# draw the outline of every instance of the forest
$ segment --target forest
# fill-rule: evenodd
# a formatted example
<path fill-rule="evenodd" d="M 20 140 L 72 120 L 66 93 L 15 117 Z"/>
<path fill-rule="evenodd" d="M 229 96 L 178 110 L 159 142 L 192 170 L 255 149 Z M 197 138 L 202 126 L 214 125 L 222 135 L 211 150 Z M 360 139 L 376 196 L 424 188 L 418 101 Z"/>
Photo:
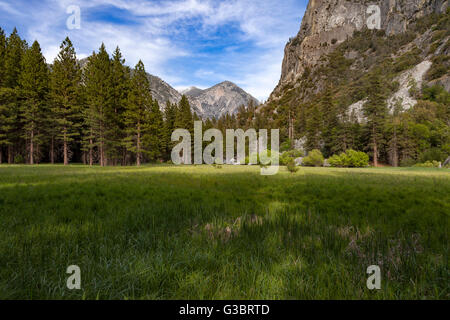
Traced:
<path fill-rule="evenodd" d="M 126 165 L 169 161 L 172 147 L 171 136 L 174 129 L 183 128 L 193 132 L 193 122 L 203 120 L 203 129 L 218 128 L 224 133 L 226 129 L 280 129 L 281 153 L 295 148 L 295 141 L 303 141 L 303 151 L 319 150 L 325 158 L 352 150 L 367 153 L 373 165 L 409 166 L 430 161 L 444 161 L 450 153 L 450 94 L 439 84 L 418 88 L 414 83 L 410 83 L 410 94 L 419 102 L 410 109 L 404 110 L 400 102 L 390 111 L 385 101 L 399 88 L 395 78 L 399 73 L 421 61 L 424 54 L 430 54 L 439 46 L 445 45 L 450 20 L 447 12 L 439 16 L 428 16 L 417 23 L 406 33 L 389 37 L 379 31 L 364 30 L 357 32 L 334 51 L 322 59 L 322 63 L 313 70 L 306 70 L 296 87 L 284 87 L 281 99 L 271 101 L 259 107 L 250 102 L 248 106 L 242 106 L 236 115 L 227 114 L 218 119 L 202 119 L 192 111 L 187 97 L 183 96 L 180 103 L 161 106 L 151 97 L 149 77 L 141 60 L 133 69 L 127 66 L 118 46 L 110 56 L 103 45 L 83 63 L 77 59 L 74 46 L 68 37 L 62 42 L 58 56 L 52 63 L 46 61 L 37 40 L 30 46 L 19 35 L 16 29 L 8 36 L 0 28 L 0 163 L 18 164 L 57 163 L 75 163 L 107 165 Z M 431 44 L 426 48 L 415 47 L 401 56 L 392 58 L 392 54 L 432 27 L 434 31 Z M 448 72 L 448 55 L 434 55 L 432 66 L 427 75 L 427 80 L 433 80 Z M 348 110 L 348 105 L 366 98 L 363 112 L 364 122 Z M 355 62 L 345 56 L 351 50 L 358 52 L 363 58 L 355 70 Z"/>

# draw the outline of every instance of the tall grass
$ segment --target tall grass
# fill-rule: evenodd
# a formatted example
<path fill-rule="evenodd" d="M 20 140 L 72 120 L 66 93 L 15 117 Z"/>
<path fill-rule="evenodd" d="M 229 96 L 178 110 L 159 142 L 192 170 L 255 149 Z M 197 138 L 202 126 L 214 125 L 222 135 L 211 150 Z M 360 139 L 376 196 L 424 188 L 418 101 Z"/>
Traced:
<path fill-rule="evenodd" d="M 152 166 L 140 168 L 107 168 L 75 166 L 0 166 L 0 299 L 246 299 L 449 299 L 448 243 L 450 206 L 450 171 L 434 169 L 338 169 L 304 168 L 293 175 L 283 168 L 277 176 L 260 176 L 258 167 L 228 167 L 193 166 L 185 167 Z M 66 286 L 66 267 L 77 264 L 81 268 L 82 290 L 69 291 Z M 367 266 L 380 265 L 382 273 L 382 290 L 367 290 Z"/>

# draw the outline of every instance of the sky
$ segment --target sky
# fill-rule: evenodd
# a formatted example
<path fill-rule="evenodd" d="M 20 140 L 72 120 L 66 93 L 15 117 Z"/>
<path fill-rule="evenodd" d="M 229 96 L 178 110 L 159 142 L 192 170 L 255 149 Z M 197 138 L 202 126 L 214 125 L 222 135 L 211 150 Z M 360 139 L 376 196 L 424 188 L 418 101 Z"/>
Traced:
<path fill-rule="evenodd" d="M 161 78 L 178 90 L 194 86 L 204 89 L 226 80 L 232 81 L 261 101 L 266 100 L 280 79 L 284 48 L 289 39 L 298 33 L 303 15 L 307 4 L 307 0 L 137 0 L 130 1 L 120 0 L 0 0 L 0 25 L 9 35 L 16 26 L 21 36 L 31 45 L 34 40 L 38 40 L 48 63 L 52 63 L 59 51 L 59 46 L 66 36 L 70 37 L 75 46 L 78 58 L 85 58 L 98 49 L 103 42 L 110 53 L 119 45 L 128 66 L 134 67 L 140 59 L 145 63 L 146 71 Z M 77 7 L 80 13 L 77 20 Z"/>

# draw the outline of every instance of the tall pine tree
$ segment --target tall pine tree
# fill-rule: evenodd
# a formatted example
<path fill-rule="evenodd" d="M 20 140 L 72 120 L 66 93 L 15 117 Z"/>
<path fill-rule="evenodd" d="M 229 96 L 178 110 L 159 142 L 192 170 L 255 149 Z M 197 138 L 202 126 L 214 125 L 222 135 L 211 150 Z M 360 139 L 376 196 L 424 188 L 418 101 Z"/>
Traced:
<path fill-rule="evenodd" d="M 120 160 L 123 166 L 125 163 L 126 148 L 124 148 L 122 142 L 126 135 L 125 132 L 125 126 L 123 117 L 126 107 L 130 83 L 130 71 L 129 67 L 125 66 L 125 59 L 123 59 L 120 49 L 117 47 L 113 54 L 112 61 L 112 111 L 109 115 L 109 126 L 107 134 L 109 138 L 109 143 L 108 147 L 109 155 L 113 160 L 115 165 Z"/>
<path fill-rule="evenodd" d="M 40 128 L 44 126 L 45 109 L 47 106 L 47 99 L 49 83 L 49 74 L 45 59 L 41 51 L 39 43 L 35 41 L 30 49 L 24 54 L 22 61 L 22 73 L 20 74 L 19 81 L 21 92 L 24 99 L 21 105 L 21 117 L 24 124 L 24 137 L 28 142 L 29 164 L 35 164 L 36 143 L 40 143 Z"/>
<path fill-rule="evenodd" d="M 77 61 L 75 50 L 70 39 L 67 37 L 61 45 L 61 49 L 53 65 L 53 71 L 51 77 L 51 82 L 52 110 L 54 117 L 54 125 L 58 130 L 57 138 L 63 143 L 63 151 L 64 165 L 68 165 L 69 161 L 69 148 L 75 137 L 79 136 L 80 118 L 80 111 L 79 100 L 81 73 L 80 67 Z"/>
<path fill-rule="evenodd" d="M 88 109 L 87 115 L 90 128 L 90 138 L 94 137 L 95 144 L 98 148 L 101 166 L 107 165 L 107 137 L 108 129 L 112 124 L 111 118 L 113 98 L 112 75 L 112 65 L 104 44 L 102 44 L 97 54 L 93 54 L 90 58 L 85 73 L 85 86 Z"/>
<path fill-rule="evenodd" d="M 164 124 L 162 113 L 159 106 L 158 101 L 154 100 L 150 111 L 148 114 L 147 128 L 146 133 L 143 139 L 144 141 L 146 153 L 150 160 L 153 161 L 160 159 L 163 154 L 166 143 L 165 141 Z"/>
<path fill-rule="evenodd" d="M 6 41 L 6 48 L 4 54 L 4 68 L 2 73 L 3 79 L 2 83 L 4 88 L 0 96 L 0 102 L 5 110 L 2 112 L 5 119 L 4 125 L 2 125 L 3 129 L 8 129 L 2 134 L 6 137 L 3 139 L 3 144 L 6 144 L 8 148 L 8 163 L 12 163 L 14 160 L 15 154 L 19 155 L 21 147 L 22 139 L 21 141 L 22 124 L 20 116 L 20 101 L 21 97 L 18 91 L 19 78 L 22 69 L 21 60 L 27 49 L 27 43 L 19 37 L 16 27 L 14 30 Z"/>
<path fill-rule="evenodd" d="M 135 68 L 131 81 L 130 90 L 128 97 L 127 109 L 124 114 L 127 136 L 124 141 L 128 151 L 135 154 L 137 167 L 141 165 L 143 157 L 143 144 L 142 139 L 146 132 L 148 116 L 148 112 L 150 112 L 153 103 L 150 91 L 150 83 L 147 76 L 143 62 L 139 61 Z"/>
<path fill-rule="evenodd" d="M 381 69 L 377 67 L 371 74 L 369 80 L 369 85 L 367 89 L 368 96 L 368 100 L 363 109 L 365 115 L 367 119 L 367 125 L 369 141 L 369 145 L 372 149 L 373 155 L 373 164 L 376 168 L 378 166 L 379 148 L 382 143 L 383 136 L 382 132 L 387 111 L 386 96 L 386 89 L 382 77 Z"/>

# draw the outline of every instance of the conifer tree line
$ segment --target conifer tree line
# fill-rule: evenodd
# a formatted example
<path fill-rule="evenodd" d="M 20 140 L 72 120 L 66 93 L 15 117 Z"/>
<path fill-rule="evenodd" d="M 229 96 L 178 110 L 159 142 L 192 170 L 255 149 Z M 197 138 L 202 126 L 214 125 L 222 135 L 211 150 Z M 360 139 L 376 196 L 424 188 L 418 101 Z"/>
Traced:
<path fill-rule="evenodd" d="M 19 35 L 16 28 L 8 37 L 0 27 L 0 163 L 26 163 L 30 164 L 47 163 L 77 163 L 106 165 L 126 165 L 169 160 L 172 147 L 171 134 L 175 128 L 185 128 L 193 131 L 193 121 L 199 119 L 191 110 L 188 100 L 184 95 L 179 104 L 172 104 L 168 102 L 162 112 L 157 100 L 152 99 L 149 80 L 144 65 L 140 60 L 133 70 L 127 66 L 118 46 L 110 56 L 103 45 L 87 59 L 86 64 L 78 61 L 74 47 L 70 39 L 66 38 L 61 44 L 59 54 L 51 64 L 47 64 L 37 40 L 30 46 Z"/>

